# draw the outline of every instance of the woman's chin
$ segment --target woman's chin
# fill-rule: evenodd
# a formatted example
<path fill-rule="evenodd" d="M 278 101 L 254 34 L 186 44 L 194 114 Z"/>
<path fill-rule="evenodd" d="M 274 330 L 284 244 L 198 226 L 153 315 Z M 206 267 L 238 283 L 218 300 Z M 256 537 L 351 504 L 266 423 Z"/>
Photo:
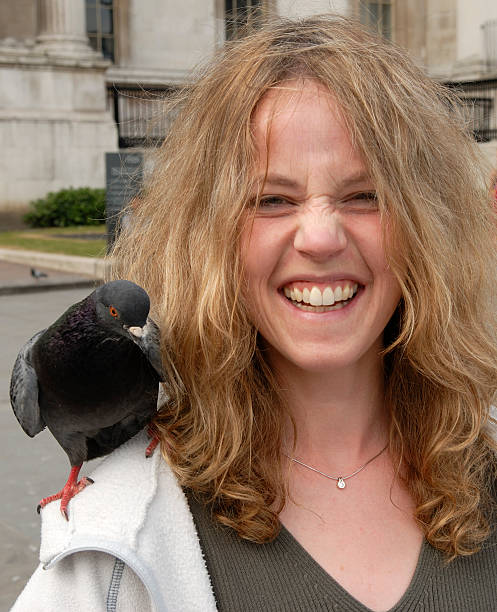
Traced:
<path fill-rule="evenodd" d="M 307 347 L 300 346 L 298 351 L 293 352 L 287 351 L 281 352 L 268 348 L 271 365 L 278 371 L 299 372 L 303 375 L 329 376 L 334 373 L 359 372 L 366 364 L 370 365 L 381 361 L 380 351 L 381 347 L 375 347 L 363 354 L 351 347 L 350 350 L 330 351 L 328 345 L 327 350 L 320 350 L 317 345 Z"/>

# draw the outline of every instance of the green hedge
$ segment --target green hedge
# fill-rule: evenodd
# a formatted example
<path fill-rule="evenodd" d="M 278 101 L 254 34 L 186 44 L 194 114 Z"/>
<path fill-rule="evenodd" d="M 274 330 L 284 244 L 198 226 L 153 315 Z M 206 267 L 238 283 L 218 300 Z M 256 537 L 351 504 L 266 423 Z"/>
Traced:
<path fill-rule="evenodd" d="M 99 225 L 105 221 L 105 189 L 81 188 L 70 188 L 50 193 L 45 197 L 34 201 L 30 203 L 31 210 L 24 217 L 24 221 L 32 227 L 64 227 L 78 225 Z"/>

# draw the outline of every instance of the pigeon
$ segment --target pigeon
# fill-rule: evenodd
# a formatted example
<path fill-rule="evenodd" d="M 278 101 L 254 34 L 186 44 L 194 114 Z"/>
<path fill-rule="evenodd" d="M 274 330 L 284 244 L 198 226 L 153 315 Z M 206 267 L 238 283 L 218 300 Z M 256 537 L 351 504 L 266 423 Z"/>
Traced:
<path fill-rule="evenodd" d="M 35 268 L 31 268 L 30 272 L 32 277 L 36 279 L 37 280 L 48 277 L 48 274 Z"/>
<path fill-rule="evenodd" d="M 41 500 L 38 509 L 59 498 L 61 514 L 68 520 L 68 502 L 93 480 L 85 477 L 78 482 L 78 475 L 84 461 L 106 455 L 128 440 L 149 424 L 156 411 L 160 382 L 164 380 L 161 360 L 158 327 L 149 316 L 150 301 L 147 292 L 136 284 L 126 280 L 115 280 L 102 285 L 81 301 L 73 305 L 50 326 L 34 335 L 21 349 L 14 364 L 10 387 L 10 399 L 15 416 L 26 433 L 32 437 L 47 427 L 68 456 L 71 468 L 68 480 L 60 492 Z M 159 441 L 155 437 L 145 453 L 150 455 Z"/>

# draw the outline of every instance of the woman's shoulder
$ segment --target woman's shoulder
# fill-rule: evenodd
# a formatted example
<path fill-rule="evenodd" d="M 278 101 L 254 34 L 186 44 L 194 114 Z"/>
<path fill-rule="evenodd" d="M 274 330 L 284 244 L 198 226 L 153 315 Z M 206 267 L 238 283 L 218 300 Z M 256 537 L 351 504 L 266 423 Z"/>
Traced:
<path fill-rule="evenodd" d="M 58 501 L 49 504 L 41 511 L 42 525 L 42 540 L 40 552 L 40 561 L 48 567 L 60 553 L 69 548 L 85 546 L 88 540 L 94 541 L 101 540 L 120 542 L 124 546 L 134 548 L 134 541 L 144 522 L 151 504 L 157 494 L 159 478 L 170 475 L 170 487 L 177 486 L 166 464 L 162 461 L 158 450 L 151 458 L 146 458 L 147 435 L 141 432 L 102 461 L 91 474 L 94 484 L 88 486 L 71 500 L 68 510 L 69 520 L 65 521 L 60 513 Z"/>
<path fill-rule="evenodd" d="M 49 504 L 42 510 L 42 539 L 40 551 L 41 565 L 26 588 L 29 596 L 45 590 L 42 585 L 55 582 L 59 588 L 77 578 L 84 583 L 99 584 L 102 598 L 114 578 L 124 575 L 124 586 L 133 582 L 131 576 L 135 575 L 146 588 L 156 610 L 172 609 L 193 610 L 215 610 L 215 604 L 193 521 L 186 499 L 170 468 L 157 449 L 150 459 L 145 457 L 145 450 L 149 442 L 146 433 L 142 432 L 102 461 L 91 475 L 94 482 L 71 500 L 69 507 L 69 521 L 63 519 L 57 502 Z M 96 576 L 91 567 L 97 562 L 102 570 Z"/>

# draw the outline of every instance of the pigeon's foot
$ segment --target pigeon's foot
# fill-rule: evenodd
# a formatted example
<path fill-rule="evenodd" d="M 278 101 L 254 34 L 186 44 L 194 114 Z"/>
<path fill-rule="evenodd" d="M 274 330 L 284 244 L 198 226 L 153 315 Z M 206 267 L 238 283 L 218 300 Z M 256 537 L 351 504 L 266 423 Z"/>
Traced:
<path fill-rule="evenodd" d="M 82 465 L 72 467 L 70 474 L 66 483 L 62 490 L 55 494 L 41 500 L 37 508 L 37 513 L 49 503 L 56 500 L 61 500 L 60 506 L 60 510 L 65 519 L 69 521 L 67 507 L 70 500 L 88 485 L 94 482 L 91 478 L 83 477 L 78 483 L 77 479 Z"/>
<path fill-rule="evenodd" d="M 146 448 L 145 455 L 147 458 L 151 457 L 159 443 L 159 439 L 158 437 L 154 437 Z"/>
<path fill-rule="evenodd" d="M 147 431 L 147 433 L 151 440 L 145 452 L 146 459 L 147 458 L 151 457 L 159 443 L 159 438 L 153 426 L 149 425 Z"/>

